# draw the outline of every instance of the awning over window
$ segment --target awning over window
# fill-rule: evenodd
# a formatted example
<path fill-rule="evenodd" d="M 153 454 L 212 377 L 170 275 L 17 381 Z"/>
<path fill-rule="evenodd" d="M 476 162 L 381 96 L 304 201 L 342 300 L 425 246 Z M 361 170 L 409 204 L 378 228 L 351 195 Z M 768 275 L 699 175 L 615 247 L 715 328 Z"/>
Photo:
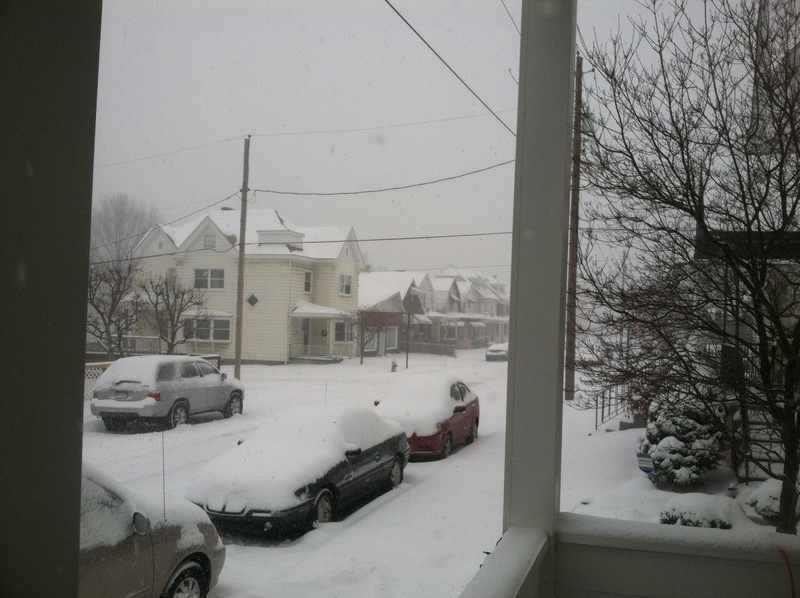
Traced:
<path fill-rule="evenodd" d="M 290 317 L 295 318 L 330 319 L 341 319 L 349 315 L 345 311 L 326 306 L 317 305 L 306 301 L 300 301 L 290 313 Z"/>
<path fill-rule="evenodd" d="M 479 329 L 480 328 L 486 328 L 486 324 L 482 322 L 476 321 L 471 321 L 467 323 L 473 328 Z"/>
<path fill-rule="evenodd" d="M 414 314 L 413 317 L 413 322 L 416 324 L 427 324 L 429 325 L 433 323 L 431 319 L 424 315 L 420 314 Z"/>

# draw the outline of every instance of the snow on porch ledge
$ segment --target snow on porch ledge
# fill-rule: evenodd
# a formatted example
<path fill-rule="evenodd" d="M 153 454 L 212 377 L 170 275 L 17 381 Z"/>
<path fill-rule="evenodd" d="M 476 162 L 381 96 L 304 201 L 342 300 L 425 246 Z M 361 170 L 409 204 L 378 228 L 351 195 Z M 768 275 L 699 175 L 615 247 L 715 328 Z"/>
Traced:
<path fill-rule="evenodd" d="M 291 310 L 290 317 L 307 318 L 332 319 L 340 319 L 345 317 L 349 314 L 342 310 L 326 306 L 317 305 L 306 301 L 299 301 L 296 306 Z"/>

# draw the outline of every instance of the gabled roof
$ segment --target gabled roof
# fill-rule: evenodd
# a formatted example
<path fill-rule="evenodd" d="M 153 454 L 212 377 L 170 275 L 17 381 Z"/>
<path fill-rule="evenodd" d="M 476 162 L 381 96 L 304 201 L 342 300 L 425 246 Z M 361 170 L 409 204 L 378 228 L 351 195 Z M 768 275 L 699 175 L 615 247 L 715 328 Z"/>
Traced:
<path fill-rule="evenodd" d="M 408 293 L 409 289 L 417 285 L 415 273 L 400 271 L 380 271 L 378 272 L 362 272 L 359 276 L 358 301 L 359 309 L 368 310 L 389 298 L 395 295 L 399 296 L 401 303 Z"/>
<path fill-rule="evenodd" d="M 342 252 L 346 243 L 351 240 L 355 245 L 358 261 L 363 262 L 352 227 L 299 227 L 279 215 L 276 210 L 262 209 L 249 209 L 246 216 L 245 251 L 247 255 L 286 256 L 290 255 L 318 259 L 337 259 Z M 208 211 L 180 225 L 165 225 L 157 228 L 171 239 L 179 251 L 187 249 L 186 244 L 191 243 L 196 233 L 208 226 L 214 227 L 228 240 L 231 248 L 238 243 L 241 210 L 233 209 Z M 140 245 L 154 232 L 152 230 L 142 241 Z"/>

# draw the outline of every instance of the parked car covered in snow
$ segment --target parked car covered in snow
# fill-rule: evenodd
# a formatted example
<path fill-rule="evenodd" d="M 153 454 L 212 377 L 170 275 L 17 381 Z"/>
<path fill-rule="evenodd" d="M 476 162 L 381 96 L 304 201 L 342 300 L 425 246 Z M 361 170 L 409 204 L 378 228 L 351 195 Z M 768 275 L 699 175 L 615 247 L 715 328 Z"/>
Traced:
<path fill-rule="evenodd" d="M 236 379 L 220 372 L 207 361 L 198 357 L 170 355 L 146 355 L 120 358 L 111 364 L 97 380 L 90 405 L 91 413 L 101 418 L 107 429 L 114 431 L 122 430 L 131 420 L 142 419 L 163 421 L 170 429 L 187 422 L 189 415 L 219 410 L 226 418 L 242 412 L 244 393 L 242 384 Z"/>
<path fill-rule="evenodd" d="M 376 411 L 382 418 L 399 422 L 405 431 L 409 442 L 412 457 L 448 457 L 455 446 L 464 443 L 469 444 L 477 440 L 480 415 L 479 398 L 462 381 L 451 381 L 437 386 L 414 387 L 399 385 L 391 395 L 375 402 Z"/>
<path fill-rule="evenodd" d="M 271 418 L 237 446 L 202 468 L 187 489 L 184 497 L 202 507 L 217 525 L 253 531 L 279 532 L 308 527 L 335 519 L 345 506 L 383 488 L 390 489 L 402 483 L 404 469 L 409 457 L 409 448 L 403 429 L 395 422 L 387 422 L 368 408 L 321 406 L 317 405 L 292 408 L 281 412 Z"/>
<path fill-rule="evenodd" d="M 486 350 L 485 355 L 486 361 L 508 361 L 508 342 L 504 343 L 498 343 L 490 345 Z"/>
<path fill-rule="evenodd" d="M 203 597 L 216 585 L 225 561 L 226 551 L 214 525 L 203 511 L 187 501 L 167 496 L 149 499 L 129 491 L 89 464 L 84 463 L 82 472 L 79 573 L 79 597 L 94 598 L 100 596 L 160 596 L 164 598 Z"/>

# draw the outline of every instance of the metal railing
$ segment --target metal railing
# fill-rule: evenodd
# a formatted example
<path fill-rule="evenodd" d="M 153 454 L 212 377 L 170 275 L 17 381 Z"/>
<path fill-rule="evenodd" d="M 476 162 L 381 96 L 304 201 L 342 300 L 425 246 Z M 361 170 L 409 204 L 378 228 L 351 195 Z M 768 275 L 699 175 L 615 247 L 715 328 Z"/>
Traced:
<path fill-rule="evenodd" d="M 612 390 L 607 390 L 602 393 L 600 399 L 595 399 L 595 430 L 604 423 L 617 416 L 623 411 L 624 405 L 624 400 L 619 388 Z"/>

